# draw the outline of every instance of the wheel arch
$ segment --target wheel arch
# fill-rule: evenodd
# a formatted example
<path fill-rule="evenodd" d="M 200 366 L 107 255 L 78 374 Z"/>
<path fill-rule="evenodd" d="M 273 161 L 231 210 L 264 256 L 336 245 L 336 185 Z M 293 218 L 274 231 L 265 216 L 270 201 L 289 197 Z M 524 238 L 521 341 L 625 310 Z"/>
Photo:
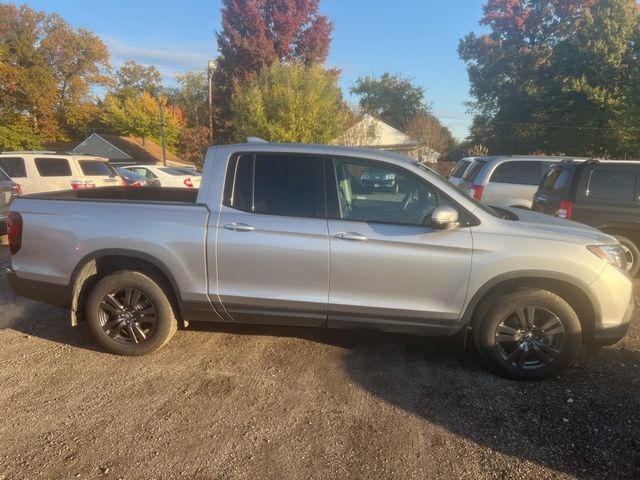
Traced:
<path fill-rule="evenodd" d="M 71 300 L 71 322 L 74 326 L 84 321 L 84 308 L 88 293 L 96 282 L 108 275 L 120 270 L 134 270 L 148 273 L 167 283 L 170 288 L 168 293 L 170 301 L 174 307 L 177 317 L 180 312 L 180 299 L 177 284 L 166 265 L 151 255 L 140 251 L 125 249 L 103 249 L 88 254 L 77 264 L 72 273 L 70 282 Z"/>
<path fill-rule="evenodd" d="M 539 288 L 556 294 L 565 300 L 574 310 L 578 316 L 583 330 L 583 341 L 591 337 L 595 328 L 601 317 L 601 308 L 597 299 L 592 293 L 585 282 L 566 274 L 556 272 L 538 271 L 522 271 L 503 274 L 488 281 L 474 294 L 463 315 L 464 337 L 465 344 L 469 333 L 474 327 L 475 322 L 490 310 L 493 301 L 502 296 L 520 289 L 531 288 Z"/>

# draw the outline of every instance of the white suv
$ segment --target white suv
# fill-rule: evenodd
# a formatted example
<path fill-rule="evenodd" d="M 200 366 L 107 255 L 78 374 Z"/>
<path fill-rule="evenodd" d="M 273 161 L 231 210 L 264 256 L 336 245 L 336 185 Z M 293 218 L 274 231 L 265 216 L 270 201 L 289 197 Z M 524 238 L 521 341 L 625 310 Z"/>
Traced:
<path fill-rule="evenodd" d="M 116 186 L 121 185 L 122 181 L 115 171 L 108 163 L 106 158 L 78 154 L 47 152 L 2 152 L 0 156 L 0 166 L 20 187 L 23 193 L 27 194 L 62 190 L 90 188 L 105 186 Z"/>

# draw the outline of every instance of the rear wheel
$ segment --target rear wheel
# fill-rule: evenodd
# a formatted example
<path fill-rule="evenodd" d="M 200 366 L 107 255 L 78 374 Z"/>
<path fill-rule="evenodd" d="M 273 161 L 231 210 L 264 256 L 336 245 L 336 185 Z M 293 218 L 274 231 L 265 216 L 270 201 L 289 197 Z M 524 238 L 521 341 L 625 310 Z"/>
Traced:
<path fill-rule="evenodd" d="M 575 312 L 567 302 L 552 292 L 535 289 L 525 289 L 504 296 L 489 312 L 484 318 L 480 319 L 475 330 L 475 344 L 482 358 L 492 369 L 505 376 L 516 379 L 535 380 L 551 377 L 571 365 L 581 345 L 581 325 Z"/>
<path fill-rule="evenodd" d="M 150 353 L 157 350 L 166 344 L 177 331 L 177 323 L 172 306 L 163 289 L 164 283 L 138 271 L 119 271 L 102 279 L 94 286 L 87 300 L 87 324 L 97 341 L 108 350 L 116 354 L 134 356 Z"/>
<path fill-rule="evenodd" d="M 640 269 L 640 251 L 633 241 L 627 238 L 619 235 L 613 235 L 619 242 L 625 251 L 625 254 L 627 262 L 627 271 L 632 278 L 635 277 Z"/>

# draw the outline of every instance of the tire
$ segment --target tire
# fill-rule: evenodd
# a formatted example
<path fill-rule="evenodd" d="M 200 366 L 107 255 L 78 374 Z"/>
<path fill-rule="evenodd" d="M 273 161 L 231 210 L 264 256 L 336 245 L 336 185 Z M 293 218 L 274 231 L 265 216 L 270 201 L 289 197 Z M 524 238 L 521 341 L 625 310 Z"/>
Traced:
<path fill-rule="evenodd" d="M 497 300 L 496 304 L 485 317 L 477 320 L 474 335 L 475 344 L 481 357 L 488 366 L 498 373 L 509 378 L 520 380 L 539 380 L 554 376 L 571 365 L 582 344 L 582 329 L 577 315 L 570 305 L 556 294 L 542 289 L 523 289 L 507 295 Z M 530 325 L 531 313 L 533 313 L 533 329 Z"/>
<path fill-rule="evenodd" d="M 638 273 L 640 269 L 640 251 L 633 241 L 627 238 L 619 235 L 613 235 L 625 249 L 627 253 L 627 257 L 628 263 L 630 260 L 630 266 L 626 269 L 631 278 L 635 278 Z"/>
<path fill-rule="evenodd" d="M 89 294 L 87 302 L 87 324 L 97 342 L 112 353 L 128 356 L 138 356 L 153 352 L 164 346 L 174 335 L 178 326 L 172 305 L 166 293 L 168 286 L 162 281 L 142 272 L 125 270 L 113 273 L 99 280 Z"/>

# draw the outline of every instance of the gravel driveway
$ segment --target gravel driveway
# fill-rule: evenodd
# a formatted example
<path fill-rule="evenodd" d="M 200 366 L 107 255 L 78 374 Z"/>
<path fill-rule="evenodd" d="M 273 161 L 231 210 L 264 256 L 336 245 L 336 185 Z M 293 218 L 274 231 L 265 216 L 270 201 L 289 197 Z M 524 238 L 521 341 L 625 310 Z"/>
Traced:
<path fill-rule="evenodd" d="M 70 328 L 66 311 L 15 297 L 8 289 L 5 273 L 0 275 L 0 478 L 121 478 L 312 479 L 539 478 L 640 478 L 640 327 L 636 317 L 629 335 L 616 346 L 581 354 L 573 368 L 554 380 L 536 383 L 508 381 L 485 371 L 474 355 L 463 356 L 440 340 L 364 332 L 309 330 L 295 328 L 194 326 L 177 334 L 167 347 L 150 357 L 121 358 L 99 350 L 84 327 Z M 8 262 L 6 247 L 0 246 L 0 265 Z"/>

